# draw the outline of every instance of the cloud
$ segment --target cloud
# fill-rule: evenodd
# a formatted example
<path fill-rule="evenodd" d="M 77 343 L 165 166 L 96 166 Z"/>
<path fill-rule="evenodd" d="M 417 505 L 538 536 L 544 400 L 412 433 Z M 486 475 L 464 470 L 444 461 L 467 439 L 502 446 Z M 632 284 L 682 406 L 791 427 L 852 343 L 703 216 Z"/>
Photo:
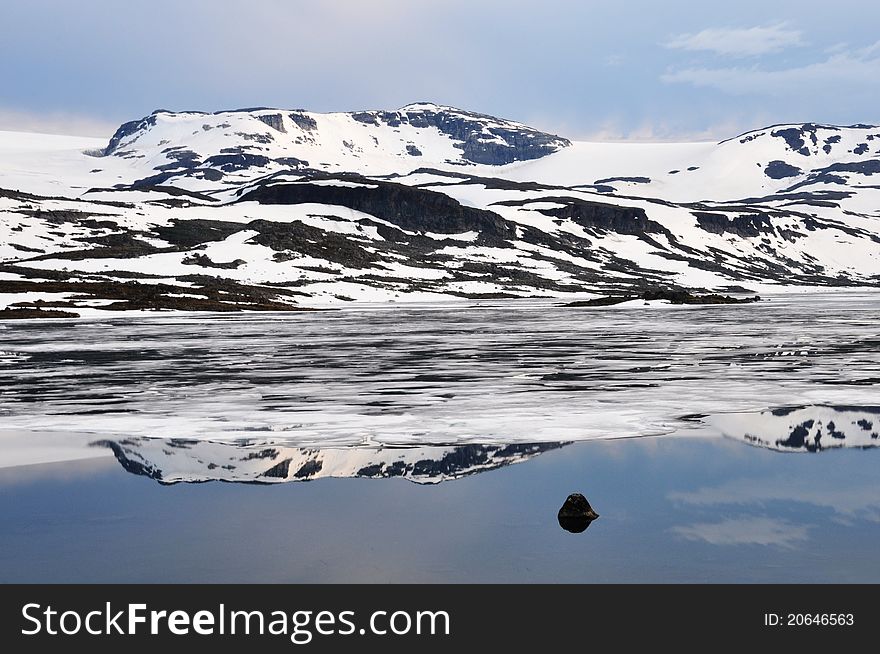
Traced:
<path fill-rule="evenodd" d="M 859 518 L 880 523 L 880 487 L 873 480 L 869 482 L 843 481 L 830 488 L 825 485 L 818 487 L 808 478 L 789 477 L 770 479 L 736 479 L 714 487 L 706 487 L 688 492 L 673 492 L 668 495 L 669 500 L 699 506 L 736 505 L 763 505 L 772 502 L 809 504 L 849 518 Z"/>
<path fill-rule="evenodd" d="M 110 137 L 119 125 L 107 121 L 91 117 L 61 112 L 28 112 L 17 110 L 0 108 L 0 130 L 5 131 L 32 132 L 51 134 L 60 134 L 72 136 L 81 136 Z"/>
<path fill-rule="evenodd" d="M 622 141 L 643 142 L 715 142 L 752 129 L 757 125 L 768 124 L 767 116 L 750 114 L 747 118 L 730 116 L 719 120 L 694 126 L 678 120 L 644 120 L 639 123 L 617 119 L 610 119 L 603 121 L 593 129 L 577 131 L 562 131 L 565 135 L 578 140 L 597 142 L 618 142 Z"/>
<path fill-rule="evenodd" d="M 602 60 L 602 65 L 606 67 L 617 67 L 621 66 L 624 62 L 624 57 L 619 54 L 611 54 L 606 56 Z"/>
<path fill-rule="evenodd" d="M 755 518 L 744 517 L 735 519 L 728 519 L 715 523 L 700 523 L 674 527 L 670 530 L 689 540 L 699 540 L 714 545 L 739 545 L 754 544 L 767 546 L 772 545 L 785 548 L 793 548 L 796 543 L 808 540 L 808 526 L 791 524 L 783 520 L 776 520 L 764 517 Z"/>
<path fill-rule="evenodd" d="M 696 33 L 681 34 L 664 44 L 667 48 L 694 51 L 709 51 L 720 55 L 736 57 L 751 57 L 778 52 L 790 47 L 804 45 L 801 32 L 786 28 L 785 23 L 767 26 L 759 26 L 748 28 L 709 28 Z"/>
<path fill-rule="evenodd" d="M 805 93 L 826 95 L 855 89 L 876 88 L 880 74 L 880 42 L 863 49 L 834 53 L 824 60 L 796 67 L 772 70 L 759 67 L 690 68 L 668 71 L 660 77 L 662 81 L 668 83 L 687 83 L 693 86 L 715 88 L 731 95 L 763 94 L 781 96 Z"/>

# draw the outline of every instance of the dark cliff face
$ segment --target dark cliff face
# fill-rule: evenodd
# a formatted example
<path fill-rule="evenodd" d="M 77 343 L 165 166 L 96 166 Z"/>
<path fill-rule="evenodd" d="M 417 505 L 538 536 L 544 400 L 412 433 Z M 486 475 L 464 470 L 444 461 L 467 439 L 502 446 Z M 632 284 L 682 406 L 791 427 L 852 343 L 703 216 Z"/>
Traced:
<path fill-rule="evenodd" d="M 565 206 L 538 209 L 539 213 L 559 219 L 568 219 L 588 230 L 611 231 L 623 234 L 640 236 L 649 233 L 667 233 L 668 230 L 659 223 L 649 219 L 644 209 L 584 200 L 573 197 L 560 197 L 550 196 L 533 200 L 513 201 L 501 201 L 496 204 L 506 206 L 527 206 L 531 203 L 557 203 Z"/>
<path fill-rule="evenodd" d="M 489 165 L 500 165 L 543 157 L 571 144 L 569 140 L 552 134 L 542 132 L 533 128 L 504 121 L 483 114 L 439 108 L 433 109 L 414 109 L 405 108 L 399 111 L 379 111 L 357 112 L 350 115 L 354 120 L 366 124 L 396 128 L 405 123 L 416 128 L 434 128 L 460 142 L 454 146 L 462 150 L 462 158 L 470 162 Z"/>
<path fill-rule="evenodd" d="M 817 125 L 808 123 L 800 127 L 792 127 L 783 129 L 779 129 L 771 132 L 771 136 L 783 139 L 786 143 L 789 149 L 804 156 L 810 156 L 810 150 L 807 144 L 809 141 L 813 146 L 817 146 Z"/>
<path fill-rule="evenodd" d="M 757 237 L 764 233 L 773 233 L 774 231 L 768 216 L 759 214 L 728 216 L 724 214 L 696 211 L 694 212 L 699 227 L 711 233 L 718 234 L 730 233 L 740 237 Z"/>
<path fill-rule="evenodd" d="M 280 132 L 285 133 L 286 131 L 283 122 L 282 115 L 278 112 L 273 114 L 259 115 L 256 117 L 262 122 Z"/>
<path fill-rule="evenodd" d="M 516 161 L 530 160 L 543 157 L 571 144 L 569 140 L 525 126 L 497 126 L 493 118 L 476 113 L 422 110 L 397 112 L 397 117 L 400 122 L 406 122 L 415 127 L 434 127 L 443 133 L 463 143 L 455 145 L 463 151 L 462 158 L 475 163 L 493 165 L 502 165 Z M 496 139 L 502 139 L 504 143 L 499 143 Z"/>
<path fill-rule="evenodd" d="M 451 234 L 473 231 L 479 232 L 485 237 L 502 239 L 511 238 L 516 234 L 512 224 L 493 212 L 464 206 L 454 199 L 441 193 L 394 183 L 369 180 L 364 186 L 350 187 L 302 183 L 274 184 L 257 188 L 243 195 L 239 201 L 254 201 L 264 204 L 295 204 L 312 203 L 338 205 L 366 213 L 394 224 L 407 231 L 422 231 Z"/>
<path fill-rule="evenodd" d="M 111 138 L 107 146 L 103 152 L 104 156 L 114 154 L 117 150 L 122 140 L 140 131 L 156 125 L 156 118 L 154 114 L 141 119 L 124 123 L 117 130 Z"/>

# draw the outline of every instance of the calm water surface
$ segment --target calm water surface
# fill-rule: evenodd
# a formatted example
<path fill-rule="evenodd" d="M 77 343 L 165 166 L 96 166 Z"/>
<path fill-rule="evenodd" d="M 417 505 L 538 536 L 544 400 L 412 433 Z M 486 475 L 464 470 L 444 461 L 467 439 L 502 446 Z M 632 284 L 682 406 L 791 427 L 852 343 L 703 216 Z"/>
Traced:
<path fill-rule="evenodd" d="M 0 323 L 0 581 L 550 581 L 558 582 L 717 581 L 880 581 L 880 491 L 876 432 L 880 426 L 880 305 L 870 293 L 778 297 L 748 306 L 573 310 L 542 301 L 360 309 L 278 316 L 114 316 L 76 321 Z M 560 529 L 555 513 L 569 492 L 584 492 L 602 517 L 576 535 Z M 255 483 L 176 483 L 214 480 Z"/>

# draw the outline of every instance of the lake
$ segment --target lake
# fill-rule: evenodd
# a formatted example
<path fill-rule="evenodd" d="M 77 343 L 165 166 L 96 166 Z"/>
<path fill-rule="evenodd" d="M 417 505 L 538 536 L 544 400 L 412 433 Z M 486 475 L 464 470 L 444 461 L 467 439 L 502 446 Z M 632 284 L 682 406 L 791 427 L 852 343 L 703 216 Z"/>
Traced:
<path fill-rule="evenodd" d="M 359 306 L 336 311 L 287 314 L 117 315 L 68 321 L 0 322 L 0 581 L 507 582 L 879 582 L 880 571 L 873 545 L 880 533 L 880 484 L 876 484 L 880 422 L 880 306 L 874 293 L 844 292 L 772 296 L 768 302 L 737 306 L 565 308 L 549 300 L 459 302 L 439 305 Z M 555 514 L 571 492 L 583 493 L 601 516 L 580 534 L 562 530 Z"/>

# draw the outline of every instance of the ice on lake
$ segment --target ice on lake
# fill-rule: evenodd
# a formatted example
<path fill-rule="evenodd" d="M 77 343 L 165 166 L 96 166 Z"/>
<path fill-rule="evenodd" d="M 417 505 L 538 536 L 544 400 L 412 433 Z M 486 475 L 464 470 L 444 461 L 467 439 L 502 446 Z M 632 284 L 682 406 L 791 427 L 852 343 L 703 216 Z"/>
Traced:
<path fill-rule="evenodd" d="M 67 321 L 6 322 L 0 336 L 0 465 L 75 458 L 65 447 L 88 457 L 95 444 L 192 440 L 256 447 L 276 443 L 289 448 L 414 447 L 552 443 L 665 435 L 721 435 L 777 449 L 812 451 L 841 446 L 870 447 L 878 443 L 877 383 L 880 378 L 880 306 L 874 293 L 848 292 L 779 295 L 758 304 L 724 306 L 567 308 L 547 300 L 465 302 L 411 306 L 356 306 L 337 311 L 286 314 L 122 315 Z"/>

